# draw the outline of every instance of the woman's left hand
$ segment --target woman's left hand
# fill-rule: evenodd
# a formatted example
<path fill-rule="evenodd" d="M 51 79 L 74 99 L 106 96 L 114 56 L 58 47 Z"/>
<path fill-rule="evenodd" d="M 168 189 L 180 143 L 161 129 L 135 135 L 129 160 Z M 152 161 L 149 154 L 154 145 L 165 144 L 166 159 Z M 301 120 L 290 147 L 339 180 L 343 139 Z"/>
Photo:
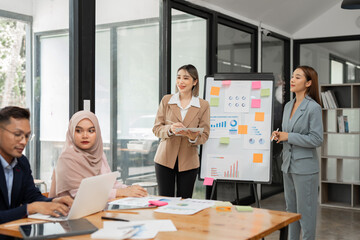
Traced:
<path fill-rule="evenodd" d="M 131 186 L 127 186 L 129 187 L 117 189 L 116 197 L 144 197 L 148 195 L 147 190 L 142 187 L 138 185 L 133 185 Z"/>
<path fill-rule="evenodd" d="M 278 132 L 277 135 L 277 143 L 279 143 L 283 141 L 287 141 L 288 139 L 288 133 L 286 132 Z"/>

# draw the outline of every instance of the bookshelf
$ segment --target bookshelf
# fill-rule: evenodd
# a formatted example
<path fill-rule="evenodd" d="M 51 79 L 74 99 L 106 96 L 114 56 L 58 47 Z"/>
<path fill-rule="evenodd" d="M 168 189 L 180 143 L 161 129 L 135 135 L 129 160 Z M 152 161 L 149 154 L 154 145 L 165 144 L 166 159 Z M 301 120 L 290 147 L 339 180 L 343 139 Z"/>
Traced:
<path fill-rule="evenodd" d="M 326 84 L 320 86 L 320 92 L 331 90 L 335 96 L 339 107 L 330 109 L 323 108 L 322 112 L 324 131 L 324 140 L 321 148 L 320 169 L 320 205 L 325 206 L 360 210 L 360 152 L 359 148 L 360 144 L 360 83 L 346 84 Z M 347 116 L 349 128 L 349 132 L 339 132 L 338 116 Z"/>

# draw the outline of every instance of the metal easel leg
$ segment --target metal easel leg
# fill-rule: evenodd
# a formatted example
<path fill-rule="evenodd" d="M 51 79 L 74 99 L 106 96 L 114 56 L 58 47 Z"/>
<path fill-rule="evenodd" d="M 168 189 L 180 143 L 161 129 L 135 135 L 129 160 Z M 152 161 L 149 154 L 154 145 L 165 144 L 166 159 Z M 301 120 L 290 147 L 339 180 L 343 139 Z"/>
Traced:
<path fill-rule="evenodd" d="M 217 181 L 215 179 L 213 182 L 212 190 L 210 198 L 210 200 L 214 200 L 215 191 L 216 189 L 216 185 Z"/>
<path fill-rule="evenodd" d="M 256 184 L 254 183 L 252 183 L 254 195 L 257 208 L 261 208 L 257 192 Z"/>

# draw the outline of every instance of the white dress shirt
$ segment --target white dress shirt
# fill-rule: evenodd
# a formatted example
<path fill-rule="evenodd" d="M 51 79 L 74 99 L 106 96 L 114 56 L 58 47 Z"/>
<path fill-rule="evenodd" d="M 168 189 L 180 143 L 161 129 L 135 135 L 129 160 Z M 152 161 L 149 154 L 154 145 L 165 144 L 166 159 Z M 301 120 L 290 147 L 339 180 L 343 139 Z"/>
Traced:
<path fill-rule="evenodd" d="M 200 108 L 200 104 L 199 97 L 192 96 L 191 100 L 188 105 L 184 108 L 181 106 L 180 95 L 179 97 L 179 92 L 177 93 L 175 93 L 170 99 L 168 103 L 169 104 L 176 104 L 180 109 L 181 116 L 183 121 L 185 118 L 189 108 L 192 106 L 199 108 Z M 195 143 L 198 137 L 194 140 L 189 139 L 187 140 L 191 143 Z M 168 135 L 171 136 L 175 134 L 169 131 L 168 130 Z"/>

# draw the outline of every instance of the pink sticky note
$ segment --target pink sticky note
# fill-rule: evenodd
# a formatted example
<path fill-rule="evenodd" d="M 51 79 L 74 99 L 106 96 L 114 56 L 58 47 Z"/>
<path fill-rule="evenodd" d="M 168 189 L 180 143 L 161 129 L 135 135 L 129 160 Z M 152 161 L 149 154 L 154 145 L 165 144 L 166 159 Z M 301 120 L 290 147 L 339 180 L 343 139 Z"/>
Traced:
<path fill-rule="evenodd" d="M 261 82 L 259 81 L 255 81 L 253 82 L 252 83 L 252 89 L 260 89 L 261 87 Z"/>
<path fill-rule="evenodd" d="M 204 180 L 203 185 L 212 186 L 213 184 L 214 179 L 213 178 L 205 177 Z"/>
<path fill-rule="evenodd" d="M 164 206 L 168 204 L 168 202 L 166 202 L 158 200 L 152 200 L 148 201 L 149 203 L 150 204 L 156 206 Z"/>
<path fill-rule="evenodd" d="M 251 103 L 251 107 L 254 108 L 260 108 L 261 106 L 261 99 L 252 99 Z"/>
<path fill-rule="evenodd" d="M 231 80 L 226 80 L 222 81 L 222 86 L 230 86 L 231 84 Z"/>

